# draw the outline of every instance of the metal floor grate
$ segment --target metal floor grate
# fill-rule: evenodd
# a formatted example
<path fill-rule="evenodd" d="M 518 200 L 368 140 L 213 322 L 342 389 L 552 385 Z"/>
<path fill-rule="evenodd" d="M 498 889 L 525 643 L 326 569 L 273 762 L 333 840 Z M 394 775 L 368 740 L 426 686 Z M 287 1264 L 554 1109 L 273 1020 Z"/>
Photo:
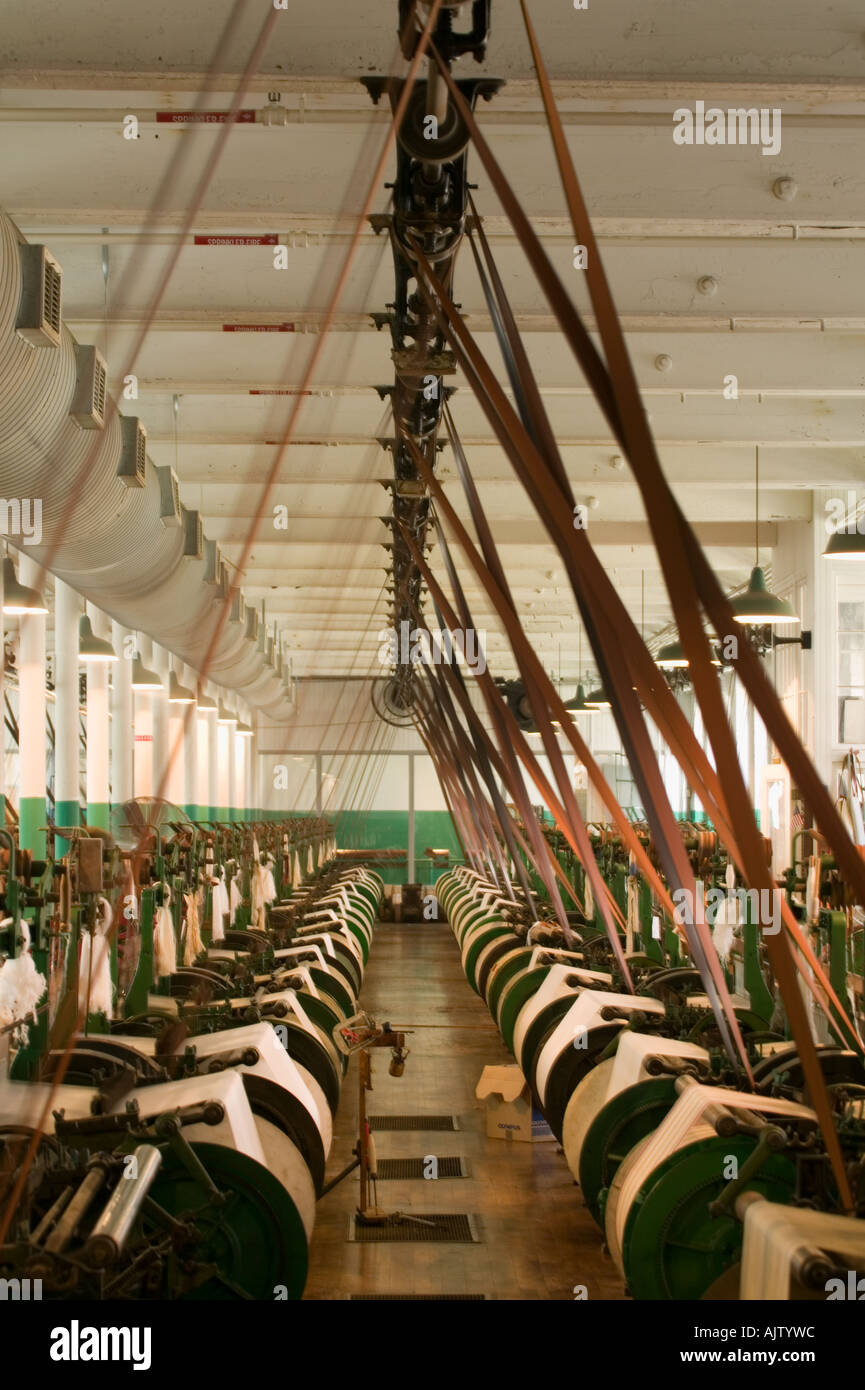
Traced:
<path fill-rule="evenodd" d="M 486 1301 L 488 1296 L 484 1294 L 408 1294 L 402 1293 L 386 1294 L 355 1294 L 349 1295 L 349 1301 Z"/>
<path fill-rule="evenodd" d="M 459 1129 L 458 1118 L 453 1115 L 375 1115 L 369 1117 L 371 1131 L 455 1131 Z"/>
<path fill-rule="evenodd" d="M 413 1158 L 391 1158 L 378 1160 L 378 1168 L 376 1176 L 378 1180 L 417 1179 L 429 1181 L 445 1178 L 463 1178 L 469 1176 L 462 1157 L 456 1156 L 448 1156 L 440 1157 L 429 1155 L 425 1157 Z M 435 1168 L 430 1169 L 430 1159 L 435 1159 Z"/>
<path fill-rule="evenodd" d="M 401 1218 L 380 1226 L 368 1226 L 359 1223 L 355 1215 L 350 1216 L 349 1240 L 358 1243 L 478 1243 L 479 1239 L 472 1216 L 464 1214 L 423 1213 L 401 1214 Z"/>

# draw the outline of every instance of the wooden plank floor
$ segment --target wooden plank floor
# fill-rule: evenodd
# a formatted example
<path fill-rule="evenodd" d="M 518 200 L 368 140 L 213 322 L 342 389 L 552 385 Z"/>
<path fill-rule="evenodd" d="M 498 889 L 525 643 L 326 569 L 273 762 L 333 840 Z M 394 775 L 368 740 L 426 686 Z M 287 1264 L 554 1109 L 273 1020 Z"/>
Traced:
<path fill-rule="evenodd" d="M 458 1154 L 468 1161 L 469 1178 L 379 1182 L 378 1205 L 392 1212 L 466 1212 L 474 1216 L 482 1241 L 477 1244 L 358 1244 L 347 1241 L 349 1218 L 357 1206 L 359 1185 L 356 1172 L 319 1201 L 305 1298 L 318 1300 L 339 1299 L 358 1294 L 484 1295 L 496 1300 L 572 1300 L 574 1285 L 585 1285 L 590 1299 L 622 1299 L 623 1287 L 609 1257 L 603 1253 L 601 1235 L 585 1208 L 556 1142 L 516 1143 L 486 1137 L 484 1111 L 473 1092 L 484 1065 L 512 1063 L 486 1008 L 465 980 L 451 929 L 445 924 L 380 924 L 375 935 L 360 1004 L 380 1022 L 415 1031 L 408 1039 L 410 1053 L 402 1078 L 388 1077 L 389 1051 L 372 1052 L 374 1090 L 367 1095 L 368 1114 L 457 1114 L 461 1128 L 455 1132 L 380 1132 L 375 1135 L 378 1159 Z M 356 1139 L 357 1059 L 352 1058 L 343 1089 L 327 1175 L 330 1179 L 349 1162 Z"/>

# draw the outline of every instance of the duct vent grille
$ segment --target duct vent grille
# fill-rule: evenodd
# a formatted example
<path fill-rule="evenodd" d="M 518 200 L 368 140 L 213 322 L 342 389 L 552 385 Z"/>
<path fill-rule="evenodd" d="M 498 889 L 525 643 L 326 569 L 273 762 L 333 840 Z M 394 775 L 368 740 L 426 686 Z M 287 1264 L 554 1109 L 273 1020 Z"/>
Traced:
<path fill-rule="evenodd" d="M 75 350 L 77 379 L 70 414 L 79 426 L 86 429 L 103 429 L 105 421 L 106 379 L 107 374 L 106 363 L 95 347 L 91 345 L 80 345 L 76 343 Z"/>
<path fill-rule="evenodd" d="M 20 336 L 34 346 L 59 346 L 60 340 L 62 297 L 62 270 L 44 245 L 22 245 L 20 249 L 22 276 L 22 289 L 16 328 Z"/>
<path fill-rule="evenodd" d="M 203 525 L 198 511 L 185 508 L 181 504 L 181 512 L 184 529 L 184 547 L 183 552 L 184 556 L 198 559 L 202 557 L 203 543 Z"/>
<path fill-rule="evenodd" d="M 219 585 L 221 580 L 221 560 L 217 543 L 205 537 L 203 543 L 203 551 L 205 563 L 205 574 L 204 579 L 207 584 Z"/>
<path fill-rule="evenodd" d="M 138 417 L 121 417 L 121 432 L 122 446 L 117 472 L 128 487 L 144 487 L 146 479 L 146 429 Z"/>
<path fill-rule="evenodd" d="M 179 528 L 183 523 L 178 477 L 170 466 L 156 468 L 160 486 L 160 518 L 163 525 L 168 528 Z"/>

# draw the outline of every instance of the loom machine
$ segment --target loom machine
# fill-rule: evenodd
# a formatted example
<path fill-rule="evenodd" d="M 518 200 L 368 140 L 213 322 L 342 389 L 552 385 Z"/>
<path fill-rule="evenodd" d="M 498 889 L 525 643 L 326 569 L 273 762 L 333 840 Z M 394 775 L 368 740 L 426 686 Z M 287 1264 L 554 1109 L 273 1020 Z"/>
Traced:
<path fill-rule="evenodd" d="M 838 1028 L 817 1049 L 859 1221 L 842 1214 L 822 1133 L 805 1084 L 801 1059 L 788 1037 L 750 922 L 736 926 L 738 951 L 727 968 L 735 1010 L 745 1039 L 753 1084 L 722 1048 L 699 974 L 669 922 L 660 933 L 651 926 L 659 911 L 642 894 L 626 956 L 632 975 L 633 993 L 623 986 L 609 941 L 594 919 L 569 913 L 573 940 L 567 944 L 559 924 L 539 920 L 516 884 L 509 894 L 471 868 L 460 867 L 438 879 L 437 895 L 451 922 L 468 982 L 484 1001 L 557 1139 L 584 1200 L 631 1295 L 637 1299 L 720 1298 L 826 1298 L 827 1281 L 865 1270 L 865 1072 L 860 1054 L 846 1047 Z M 622 873 L 609 838 L 597 847 L 612 892 L 622 894 Z M 682 826 L 705 871 L 718 854 L 710 839 L 695 840 L 692 827 Z M 812 930 L 823 932 L 819 907 Z M 804 913 L 791 880 L 792 902 Z"/>
<path fill-rule="evenodd" d="M 347 1046 L 383 889 L 382 879 L 361 864 L 340 865 L 330 823 L 301 818 L 272 824 L 230 825 L 160 818 L 141 806 L 126 808 L 126 822 L 144 833 L 128 849 L 109 836 L 57 828 L 67 845 L 61 857 L 36 864 L 3 833 L 0 934 L 0 1278 L 39 1281 L 43 1299 L 296 1299 L 303 1293 L 316 1200 L 321 1194 L 335 1111 L 351 1048 Z"/>

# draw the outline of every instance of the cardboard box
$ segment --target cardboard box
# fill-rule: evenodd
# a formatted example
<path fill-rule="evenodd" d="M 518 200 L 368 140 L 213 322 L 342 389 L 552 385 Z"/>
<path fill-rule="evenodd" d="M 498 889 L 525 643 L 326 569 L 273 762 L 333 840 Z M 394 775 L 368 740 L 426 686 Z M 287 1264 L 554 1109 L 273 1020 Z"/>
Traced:
<path fill-rule="evenodd" d="M 555 1138 L 541 1113 L 533 1105 L 529 1087 L 519 1067 L 513 1066 L 486 1066 L 476 1087 L 476 1098 L 486 1101 L 486 1127 L 488 1137 L 523 1142 L 534 1142 Z"/>

